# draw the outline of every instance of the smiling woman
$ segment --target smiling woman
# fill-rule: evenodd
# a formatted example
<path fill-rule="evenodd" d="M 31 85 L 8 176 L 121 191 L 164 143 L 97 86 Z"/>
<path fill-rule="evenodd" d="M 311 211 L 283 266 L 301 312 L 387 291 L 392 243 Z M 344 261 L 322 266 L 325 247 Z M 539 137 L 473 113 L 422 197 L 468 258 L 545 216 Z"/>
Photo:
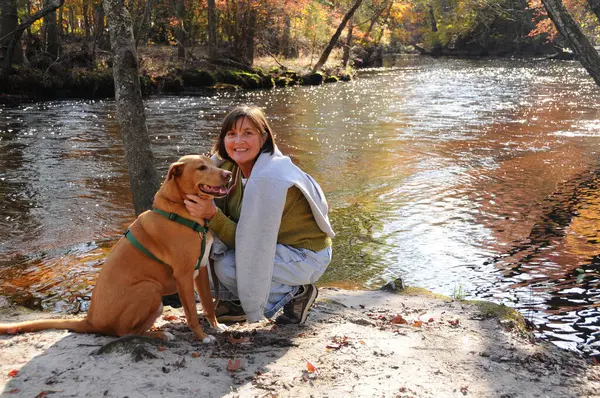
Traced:
<path fill-rule="evenodd" d="M 220 322 L 248 320 L 252 322 L 272 317 L 283 307 L 283 313 L 275 320 L 280 324 L 303 323 L 318 293 L 314 283 L 321 277 L 331 260 L 331 239 L 334 235 L 328 217 L 328 206 L 323 193 L 316 181 L 292 163 L 289 157 L 283 155 L 276 146 L 271 129 L 261 109 L 244 106 L 233 109 L 224 119 L 221 130 L 213 149 L 213 161 L 220 167 L 231 171 L 237 181 L 241 174 L 242 183 L 234 186 L 225 198 L 214 200 L 189 194 L 186 203 L 189 212 L 195 217 L 209 220 L 208 226 L 215 237 L 211 254 L 216 274 L 221 284 L 219 297 L 222 301 L 216 309 Z"/>

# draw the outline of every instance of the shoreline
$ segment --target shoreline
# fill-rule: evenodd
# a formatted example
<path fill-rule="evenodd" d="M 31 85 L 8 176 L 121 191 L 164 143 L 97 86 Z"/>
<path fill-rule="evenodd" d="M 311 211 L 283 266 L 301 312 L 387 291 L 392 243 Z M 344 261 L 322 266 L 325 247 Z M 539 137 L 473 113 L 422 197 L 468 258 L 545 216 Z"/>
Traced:
<path fill-rule="evenodd" d="M 143 341 L 124 341 L 111 337 L 54 331 L 0 337 L 0 377 L 3 396 L 41 396 L 54 393 L 61 397 L 76 396 L 141 397 L 145 396 L 260 397 L 336 396 L 381 397 L 498 397 L 541 396 L 584 397 L 600 395 L 600 369 L 578 353 L 562 350 L 550 343 L 537 340 L 519 325 L 519 319 L 496 304 L 453 300 L 410 287 L 402 293 L 322 288 L 305 325 L 275 325 L 269 322 L 232 324 L 227 332 L 218 335 L 216 344 L 206 345 L 194 340 L 185 322 L 181 309 L 166 308 L 155 325 L 175 335 L 175 340 L 166 344 Z M 57 316 L 53 314 L 26 311 L 0 302 L 0 322 Z M 102 346 L 115 348 L 112 352 L 92 356 Z"/>

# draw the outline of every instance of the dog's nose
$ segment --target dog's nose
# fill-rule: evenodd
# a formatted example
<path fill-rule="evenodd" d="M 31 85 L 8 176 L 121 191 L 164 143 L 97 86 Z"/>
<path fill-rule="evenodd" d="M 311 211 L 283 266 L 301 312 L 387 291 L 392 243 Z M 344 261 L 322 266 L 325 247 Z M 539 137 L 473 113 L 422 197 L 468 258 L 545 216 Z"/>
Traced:
<path fill-rule="evenodd" d="M 224 170 L 223 172 L 222 170 L 222 176 L 224 179 L 228 181 L 231 177 L 231 171 Z"/>

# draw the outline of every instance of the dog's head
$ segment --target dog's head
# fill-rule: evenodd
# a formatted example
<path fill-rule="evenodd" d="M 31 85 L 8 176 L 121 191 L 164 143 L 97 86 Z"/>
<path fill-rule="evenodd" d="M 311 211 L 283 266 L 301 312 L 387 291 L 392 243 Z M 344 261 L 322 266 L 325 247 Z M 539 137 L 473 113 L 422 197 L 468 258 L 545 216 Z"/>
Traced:
<path fill-rule="evenodd" d="M 231 187 L 229 189 L 225 186 L 230 182 L 232 172 L 221 169 L 215 166 L 207 156 L 199 155 L 186 155 L 181 158 L 170 166 L 166 181 L 175 180 L 183 193 L 188 194 L 208 195 L 214 197 L 222 197 L 228 194 Z"/>

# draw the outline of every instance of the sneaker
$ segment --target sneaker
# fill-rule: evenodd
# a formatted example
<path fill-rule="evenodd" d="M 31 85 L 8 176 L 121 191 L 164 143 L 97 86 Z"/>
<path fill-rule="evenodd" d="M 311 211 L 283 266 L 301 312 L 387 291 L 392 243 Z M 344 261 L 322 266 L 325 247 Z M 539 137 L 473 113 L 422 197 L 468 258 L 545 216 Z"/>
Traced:
<path fill-rule="evenodd" d="M 283 308 L 283 314 L 276 318 L 276 324 L 303 324 L 306 320 L 309 310 L 314 302 L 318 295 L 318 290 L 315 285 L 311 284 L 307 285 L 303 285 L 300 292 L 287 304 Z"/>
<path fill-rule="evenodd" d="M 226 301 L 220 300 L 215 310 L 215 314 L 218 322 L 242 322 L 247 320 L 247 316 L 244 312 L 242 306 L 232 301 Z"/>
<path fill-rule="evenodd" d="M 163 306 L 170 306 L 173 308 L 181 308 L 182 306 L 178 293 L 174 293 L 174 294 L 163 296 L 162 299 Z"/>

